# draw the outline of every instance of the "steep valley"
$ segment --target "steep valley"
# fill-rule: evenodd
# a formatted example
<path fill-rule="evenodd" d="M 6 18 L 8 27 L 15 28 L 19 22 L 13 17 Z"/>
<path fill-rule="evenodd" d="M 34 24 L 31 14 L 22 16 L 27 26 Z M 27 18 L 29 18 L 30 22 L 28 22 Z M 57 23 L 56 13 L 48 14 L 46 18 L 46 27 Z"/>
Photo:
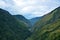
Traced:
<path fill-rule="evenodd" d="M 29 20 L 24 17 L 25 16 L 19 15 L 12 15 L 7 11 L 5 10 L 0 8 L 0 40 L 60 40 L 60 7 L 59 7 L 55 9 L 49 13 L 41 17 L 37 17 Z M 32 27 L 32 25 L 33 25 L 33 26 Z M 30 29 L 30 30 L 29 31 L 29 29 Z"/>

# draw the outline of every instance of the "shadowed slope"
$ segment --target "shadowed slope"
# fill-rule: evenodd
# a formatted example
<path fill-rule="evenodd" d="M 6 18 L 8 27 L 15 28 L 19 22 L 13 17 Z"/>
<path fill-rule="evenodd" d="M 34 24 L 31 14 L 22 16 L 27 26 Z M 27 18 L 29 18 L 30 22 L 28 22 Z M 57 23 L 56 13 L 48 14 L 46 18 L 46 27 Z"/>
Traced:
<path fill-rule="evenodd" d="M 24 40 L 30 35 L 30 31 L 28 30 L 27 25 L 23 22 L 18 20 L 10 14 L 9 13 L 8 11 L 1 9 L 0 10 L 0 40 Z"/>

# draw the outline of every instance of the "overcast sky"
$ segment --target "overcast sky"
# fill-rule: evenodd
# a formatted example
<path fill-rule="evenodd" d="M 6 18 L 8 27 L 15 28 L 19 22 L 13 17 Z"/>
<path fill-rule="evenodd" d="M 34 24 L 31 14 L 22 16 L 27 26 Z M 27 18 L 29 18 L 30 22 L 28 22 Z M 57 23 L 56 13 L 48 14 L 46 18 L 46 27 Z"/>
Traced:
<path fill-rule="evenodd" d="M 36 17 L 42 16 L 46 14 L 59 6 L 60 6 L 60 0 L 0 0 L 0 8 L 2 8 L 8 11 L 13 15 L 19 14 L 24 16 L 29 19 Z"/>

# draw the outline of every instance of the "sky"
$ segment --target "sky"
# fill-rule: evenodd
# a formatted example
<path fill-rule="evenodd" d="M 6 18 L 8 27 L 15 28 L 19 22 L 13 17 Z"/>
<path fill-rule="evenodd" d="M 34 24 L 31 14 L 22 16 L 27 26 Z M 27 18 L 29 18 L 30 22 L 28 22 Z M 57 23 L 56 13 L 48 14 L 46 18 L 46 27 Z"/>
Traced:
<path fill-rule="evenodd" d="M 16 14 L 22 15 L 28 19 L 34 18 L 35 17 L 39 17 L 44 15 L 50 12 L 56 8 L 60 6 L 60 0 L 0 0 L 0 8 L 4 9 L 8 11 L 13 15 L 18 15 Z"/>

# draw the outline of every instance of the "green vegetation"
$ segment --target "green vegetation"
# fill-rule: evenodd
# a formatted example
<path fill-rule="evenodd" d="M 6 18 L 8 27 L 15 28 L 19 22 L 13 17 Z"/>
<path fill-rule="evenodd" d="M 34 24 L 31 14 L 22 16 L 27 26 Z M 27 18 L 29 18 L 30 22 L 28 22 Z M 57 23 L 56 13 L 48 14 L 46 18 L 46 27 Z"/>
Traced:
<path fill-rule="evenodd" d="M 59 7 L 57 8 L 48 14 L 44 16 L 42 17 L 44 18 L 40 18 L 42 19 L 38 21 L 34 26 L 33 30 L 33 34 L 25 40 L 60 40 L 60 7 Z"/>
<path fill-rule="evenodd" d="M 28 30 L 27 25 L 26 23 L 21 21 L 14 17 L 10 14 L 9 13 L 9 12 L 2 9 L 0 9 L 0 40 L 25 40 L 29 35 L 30 37 L 31 32 Z"/>
<path fill-rule="evenodd" d="M 9 12 L 2 9 L 0 9 L 0 40 L 60 40 L 60 7 L 57 8 L 51 12 L 49 14 L 45 15 L 36 22 L 32 28 L 31 32 L 32 31 L 33 31 L 32 36 L 31 33 L 28 29 L 29 29 L 28 26 L 30 26 L 30 27 L 32 26 L 28 25 L 29 23 L 24 17 L 19 15 L 19 17 L 17 14 L 17 17 L 10 14 L 9 13 Z"/>
<path fill-rule="evenodd" d="M 32 29 L 31 28 L 32 25 L 30 21 L 23 16 L 21 15 L 12 15 L 20 21 L 24 22 L 28 27 L 28 29 Z"/>

